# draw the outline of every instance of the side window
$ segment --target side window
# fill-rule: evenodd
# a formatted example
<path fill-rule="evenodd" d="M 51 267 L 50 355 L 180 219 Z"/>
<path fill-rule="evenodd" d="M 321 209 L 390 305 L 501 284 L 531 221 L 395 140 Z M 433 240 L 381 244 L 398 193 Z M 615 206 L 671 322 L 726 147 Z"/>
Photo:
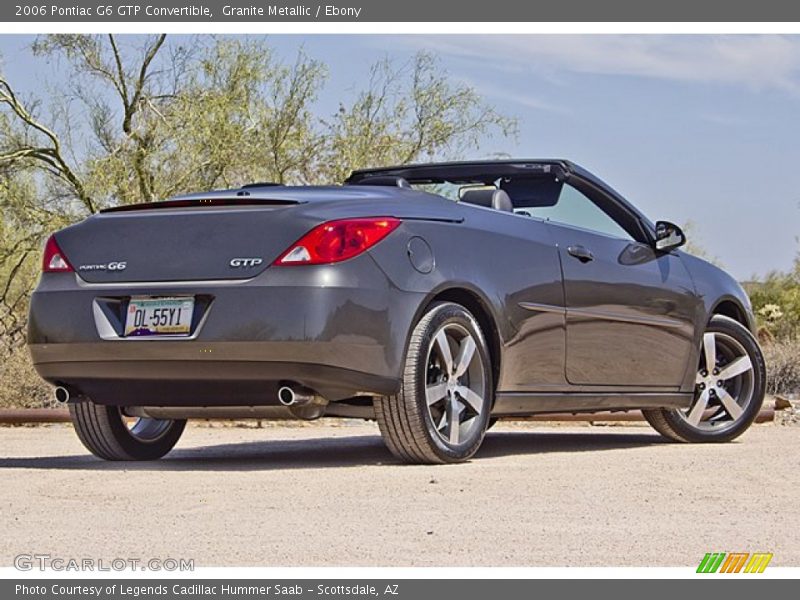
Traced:
<path fill-rule="evenodd" d="M 555 205 L 543 207 L 532 207 L 524 209 L 530 214 L 535 217 L 597 232 L 617 238 L 633 240 L 633 236 L 584 194 L 568 184 L 564 184 Z"/>

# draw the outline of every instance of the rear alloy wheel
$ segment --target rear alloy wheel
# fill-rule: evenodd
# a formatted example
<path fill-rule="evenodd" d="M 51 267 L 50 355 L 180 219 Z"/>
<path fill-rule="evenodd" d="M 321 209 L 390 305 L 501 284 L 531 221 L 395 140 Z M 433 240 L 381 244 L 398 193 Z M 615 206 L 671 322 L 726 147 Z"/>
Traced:
<path fill-rule="evenodd" d="M 645 418 L 660 433 L 671 440 L 685 442 L 726 442 L 734 439 L 743 433 L 754 421 L 763 403 L 766 376 L 764 359 L 758 344 L 750 332 L 738 322 L 724 316 L 714 316 L 703 336 L 699 364 L 695 380 L 695 396 L 689 409 L 665 409 L 644 411 Z"/>
<path fill-rule="evenodd" d="M 77 434 L 84 446 L 97 457 L 112 461 L 141 461 L 158 459 L 168 453 L 178 441 L 186 425 L 186 420 L 166 420 L 147 418 L 129 418 L 124 416 L 120 407 L 96 404 L 85 397 L 69 404 L 70 415 Z"/>
<path fill-rule="evenodd" d="M 381 432 L 388 447 L 399 459 L 414 463 L 444 463 L 464 461 L 477 452 L 487 429 L 493 394 L 492 370 L 485 339 L 476 320 L 463 306 L 453 303 L 436 303 L 423 317 L 413 331 L 408 349 L 401 392 L 396 396 L 375 399 L 376 413 Z"/>

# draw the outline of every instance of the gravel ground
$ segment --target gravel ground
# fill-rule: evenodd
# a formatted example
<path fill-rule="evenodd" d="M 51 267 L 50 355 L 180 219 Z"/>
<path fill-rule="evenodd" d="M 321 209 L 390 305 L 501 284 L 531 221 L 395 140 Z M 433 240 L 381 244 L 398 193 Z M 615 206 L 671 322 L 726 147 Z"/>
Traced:
<path fill-rule="evenodd" d="M 468 464 L 439 467 L 399 465 L 384 448 L 373 424 L 346 422 L 342 425 L 287 426 L 256 428 L 190 426 L 176 450 L 158 463 L 106 464 L 87 455 L 69 426 L 0 428 L 0 565 L 8 566 L 19 553 L 47 553 L 60 557 L 194 558 L 197 566 L 373 565 L 502 566 L 691 566 L 709 551 L 769 551 L 775 554 L 772 565 L 800 566 L 800 515 L 798 511 L 800 427 L 755 426 L 736 443 L 721 445 L 678 445 L 665 443 L 646 427 L 549 426 L 544 424 L 498 425 L 488 436 L 480 455 Z"/>

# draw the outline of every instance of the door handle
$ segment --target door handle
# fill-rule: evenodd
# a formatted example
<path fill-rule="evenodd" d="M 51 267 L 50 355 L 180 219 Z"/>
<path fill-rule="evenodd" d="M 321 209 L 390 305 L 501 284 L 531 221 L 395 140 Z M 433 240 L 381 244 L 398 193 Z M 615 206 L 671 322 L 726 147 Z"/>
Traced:
<path fill-rule="evenodd" d="M 583 263 L 588 263 L 594 259 L 593 253 L 582 245 L 574 245 L 567 248 L 567 252 L 572 256 L 576 258 Z"/>

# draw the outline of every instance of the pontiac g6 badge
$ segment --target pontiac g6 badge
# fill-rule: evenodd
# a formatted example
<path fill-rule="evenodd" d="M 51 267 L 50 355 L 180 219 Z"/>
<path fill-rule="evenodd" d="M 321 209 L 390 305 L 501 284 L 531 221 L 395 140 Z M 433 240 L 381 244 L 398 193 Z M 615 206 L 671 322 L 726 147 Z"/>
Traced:
<path fill-rule="evenodd" d="M 232 268 L 250 268 L 255 267 L 261 264 L 264 261 L 260 258 L 234 258 L 230 260 L 229 265 Z"/>
<path fill-rule="evenodd" d="M 93 264 L 81 265 L 78 267 L 79 271 L 122 271 L 126 269 L 127 265 L 127 261 L 113 261 L 105 264 Z"/>

